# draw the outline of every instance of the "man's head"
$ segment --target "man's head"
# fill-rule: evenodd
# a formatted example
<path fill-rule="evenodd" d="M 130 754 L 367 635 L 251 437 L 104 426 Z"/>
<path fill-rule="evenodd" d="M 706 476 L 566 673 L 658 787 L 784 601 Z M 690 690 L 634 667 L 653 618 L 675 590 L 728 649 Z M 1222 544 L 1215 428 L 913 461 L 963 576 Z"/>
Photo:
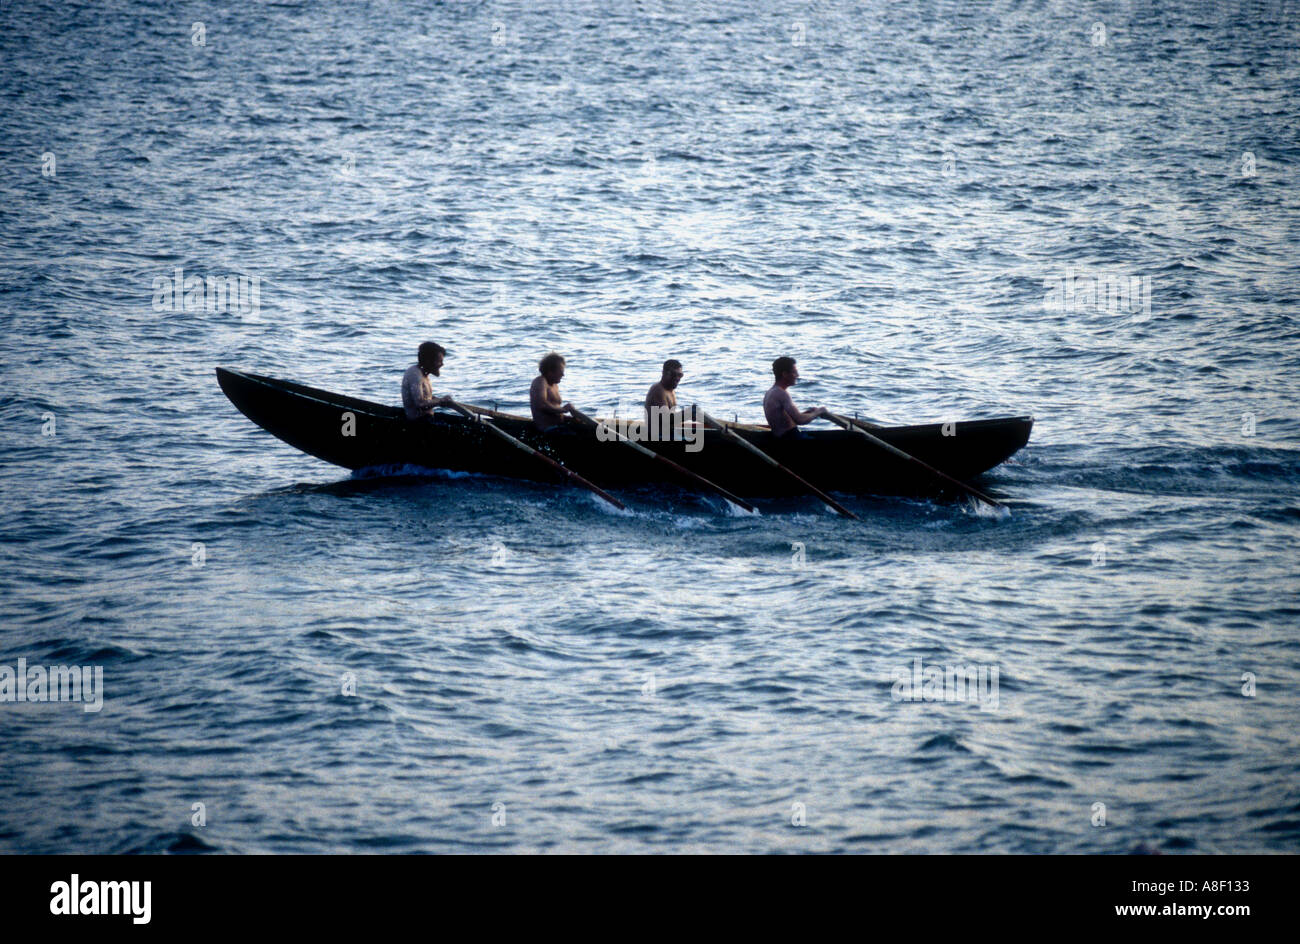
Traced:
<path fill-rule="evenodd" d="M 539 372 L 544 376 L 548 383 L 555 384 L 560 382 L 564 377 L 566 362 L 563 356 L 555 352 L 550 352 L 539 361 Z"/>
<path fill-rule="evenodd" d="M 669 359 L 663 363 L 661 383 L 665 390 L 674 390 L 678 385 L 684 374 L 681 362 L 675 359 Z"/>
<path fill-rule="evenodd" d="M 424 342 L 419 345 L 418 352 L 418 363 L 422 370 L 435 376 L 439 376 L 446 352 L 442 346 L 433 342 Z"/>
<path fill-rule="evenodd" d="M 773 360 L 772 368 L 777 384 L 783 387 L 793 386 L 798 380 L 798 373 L 795 358 L 784 356 Z"/>

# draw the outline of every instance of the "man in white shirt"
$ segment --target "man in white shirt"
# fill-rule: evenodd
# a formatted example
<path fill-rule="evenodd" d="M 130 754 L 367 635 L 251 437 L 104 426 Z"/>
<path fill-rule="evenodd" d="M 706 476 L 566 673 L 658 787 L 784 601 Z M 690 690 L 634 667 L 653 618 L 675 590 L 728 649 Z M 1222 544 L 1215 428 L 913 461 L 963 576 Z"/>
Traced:
<path fill-rule="evenodd" d="M 763 409 L 772 433 L 775 437 L 796 439 L 803 438 L 805 434 L 796 427 L 809 423 L 828 411 L 823 407 L 800 411 L 794 403 L 787 389 L 796 384 L 799 378 L 795 359 L 790 357 L 779 357 L 773 362 L 774 384 L 767 392 L 763 400 Z"/>
<path fill-rule="evenodd" d="M 446 396 L 434 397 L 429 375 L 439 376 L 446 352 L 443 347 L 433 342 L 425 342 L 419 345 L 417 363 L 410 365 L 403 374 L 402 389 L 402 401 L 407 420 L 416 420 L 433 416 L 435 407 L 447 405 L 453 398 Z"/>

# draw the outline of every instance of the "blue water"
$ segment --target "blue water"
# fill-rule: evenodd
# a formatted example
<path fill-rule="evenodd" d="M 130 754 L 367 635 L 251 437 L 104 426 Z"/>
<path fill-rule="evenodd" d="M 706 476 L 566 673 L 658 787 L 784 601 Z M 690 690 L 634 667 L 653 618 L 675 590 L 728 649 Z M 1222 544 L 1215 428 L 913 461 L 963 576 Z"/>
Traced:
<path fill-rule="evenodd" d="M 0 5 L 0 664 L 102 666 L 104 706 L 0 703 L 0 850 L 23 852 L 257 852 L 428 851 L 1293 852 L 1300 848 L 1299 309 L 1300 23 L 1294 3 L 841 3 L 398 3 L 103 3 Z M 626 515 L 573 490 L 475 477 L 350 475 L 282 445 L 238 415 L 215 385 L 213 366 L 242 367 L 392 404 L 418 341 L 451 349 L 438 391 L 519 411 L 539 356 L 554 347 L 570 357 L 565 394 L 592 411 L 640 398 L 668 355 L 684 361 L 683 397 L 753 421 L 776 354 L 799 357 L 797 400 L 903 423 L 1033 413 L 1030 446 L 981 481 L 1012 508 L 999 516 L 962 504 L 845 496 L 863 521 L 844 521 L 812 500 L 763 501 L 759 516 L 732 513 L 719 500 L 659 489 L 625 493 Z M 260 278 L 258 312 L 156 310 L 153 284 L 174 272 Z M 997 704 L 896 700 L 894 680 L 916 661 L 997 669 Z M 1057 310 L 1043 301 L 1053 280 L 1097 270 L 1148 281 L 1150 304 Z"/>

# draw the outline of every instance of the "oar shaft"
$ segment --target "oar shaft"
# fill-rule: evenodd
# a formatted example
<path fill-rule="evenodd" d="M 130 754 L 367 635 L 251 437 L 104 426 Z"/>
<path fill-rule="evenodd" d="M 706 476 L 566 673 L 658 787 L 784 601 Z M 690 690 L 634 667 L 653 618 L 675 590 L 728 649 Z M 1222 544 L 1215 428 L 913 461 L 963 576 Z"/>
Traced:
<path fill-rule="evenodd" d="M 497 427 L 487 418 L 473 412 L 458 402 L 451 400 L 449 405 L 467 418 L 475 421 L 495 435 L 555 469 L 577 484 L 591 491 L 619 509 L 626 509 L 623 503 L 594 484 L 543 453 Z"/>
<path fill-rule="evenodd" d="M 808 491 L 843 516 L 858 521 L 858 516 L 837 502 L 826 493 L 797 474 L 732 430 L 700 409 L 699 414 L 707 424 L 720 430 L 725 436 L 800 484 Z"/>
<path fill-rule="evenodd" d="M 756 511 L 753 505 L 719 485 L 632 439 L 605 423 L 600 422 L 575 409 L 573 415 L 599 429 L 602 425 L 620 441 L 646 456 L 664 464 L 676 472 L 714 491 L 731 502 L 751 512 Z"/>
<path fill-rule="evenodd" d="M 934 476 L 950 483 L 969 494 L 995 507 L 1005 507 L 1003 503 L 986 495 L 978 490 L 931 466 L 920 459 L 870 433 L 862 427 L 861 422 L 831 413 L 826 413 L 824 417 L 847 430 L 859 434 L 875 445 L 897 457 L 915 464 L 926 470 Z"/>

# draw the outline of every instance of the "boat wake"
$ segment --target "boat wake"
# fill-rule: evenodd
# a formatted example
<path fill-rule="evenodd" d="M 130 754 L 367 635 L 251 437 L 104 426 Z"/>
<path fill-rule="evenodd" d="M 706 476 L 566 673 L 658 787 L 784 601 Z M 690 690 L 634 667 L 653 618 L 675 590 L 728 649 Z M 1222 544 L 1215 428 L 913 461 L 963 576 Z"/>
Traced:
<path fill-rule="evenodd" d="M 975 517 L 1000 520 L 1009 519 L 1012 517 L 1010 508 L 1004 505 L 998 506 L 993 506 L 975 499 L 971 499 L 966 502 L 966 510 Z"/>
<path fill-rule="evenodd" d="M 485 478 L 482 474 L 455 470 L 440 469 L 410 464 L 390 464 L 386 465 L 372 466 L 356 470 L 352 474 L 352 479 L 365 480 L 377 478 L 433 478 L 445 480 L 461 480 L 471 478 Z"/>
<path fill-rule="evenodd" d="M 756 505 L 753 511 L 748 511 L 732 502 L 725 499 L 720 499 L 724 512 L 728 517 L 739 518 L 753 518 L 761 516 L 761 511 Z"/>

